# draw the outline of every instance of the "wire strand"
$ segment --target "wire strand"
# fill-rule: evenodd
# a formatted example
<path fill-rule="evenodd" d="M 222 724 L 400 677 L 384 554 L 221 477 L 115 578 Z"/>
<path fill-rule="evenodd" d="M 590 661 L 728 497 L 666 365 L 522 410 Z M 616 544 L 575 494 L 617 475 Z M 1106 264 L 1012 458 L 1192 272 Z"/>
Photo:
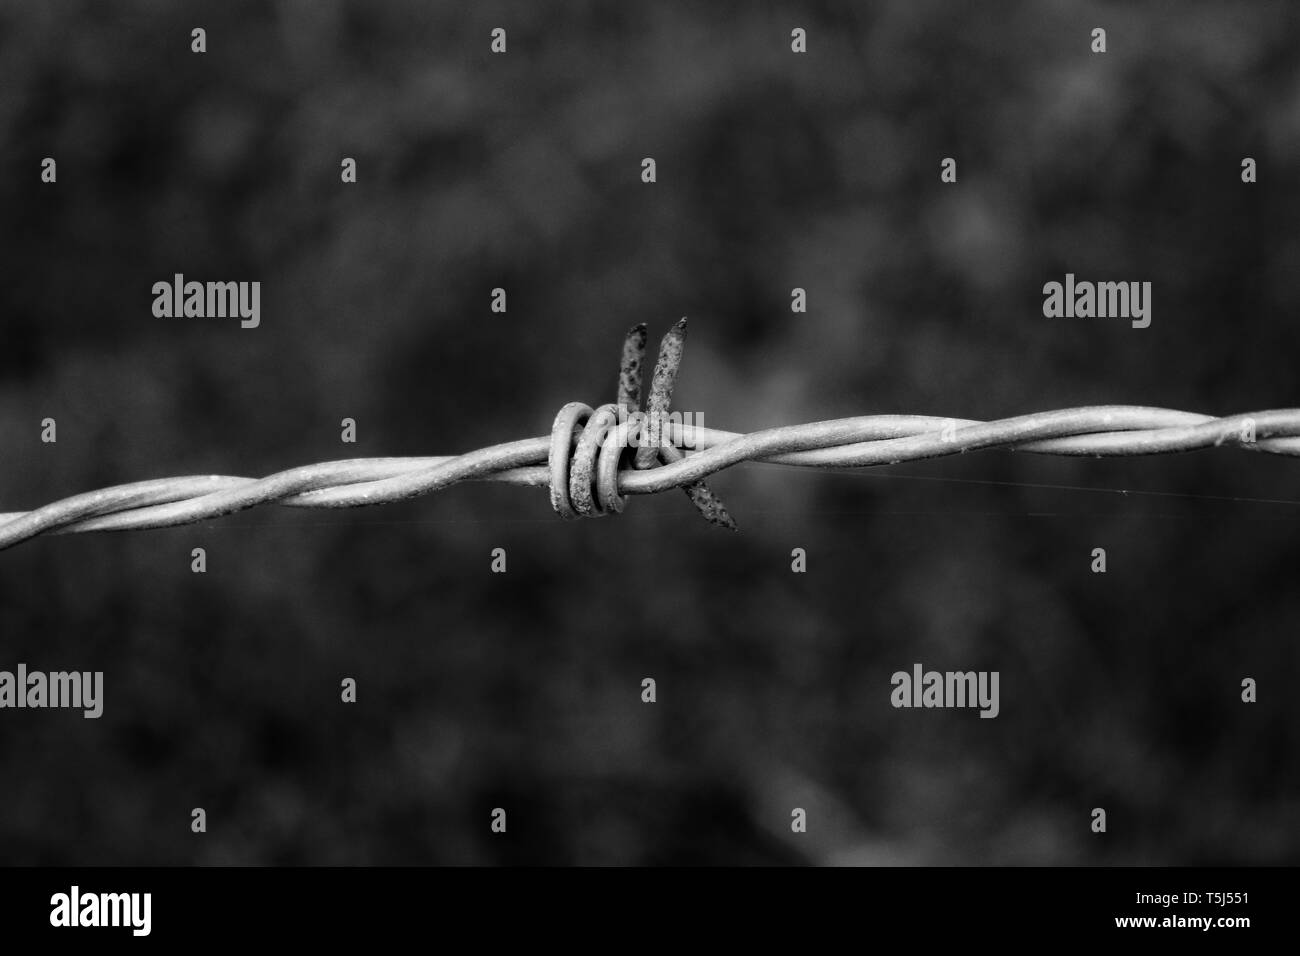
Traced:
<path fill-rule="evenodd" d="M 624 339 L 616 403 L 594 409 L 579 402 L 567 403 L 555 418 L 550 435 L 489 446 L 457 456 L 351 459 L 300 466 L 259 479 L 220 475 L 186 476 L 124 484 L 66 498 L 28 512 L 0 514 L 0 551 L 40 535 L 160 528 L 201 522 L 270 503 L 303 508 L 349 508 L 389 503 L 423 495 L 463 481 L 486 480 L 549 488 L 552 509 L 563 518 L 621 513 L 626 497 L 683 488 L 699 513 L 715 525 L 735 531 L 736 524 L 704 479 L 731 466 L 753 462 L 828 469 L 868 468 L 997 448 L 1053 455 L 1106 457 L 1174 453 L 1229 444 L 1253 451 L 1300 456 L 1300 409 L 1271 410 L 1222 418 L 1162 408 L 1114 405 L 1062 409 L 989 422 L 913 415 L 872 415 L 773 428 L 744 434 L 694 426 L 672 419 L 671 395 L 684 350 L 687 323 L 684 317 L 662 338 L 645 409 L 641 409 L 646 326 L 634 326 Z"/>
<path fill-rule="evenodd" d="M 988 422 L 909 415 L 865 416 L 774 428 L 744 434 L 673 423 L 663 425 L 665 440 L 685 452 L 682 460 L 639 471 L 626 460 L 616 476 L 619 496 L 651 494 L 690 485 L 734 465 L 751 462 L 819 468 L 868 468 L 997 448 L 1051 455 L 1107 457 L 1174 453 L 1227 445 L 1247 450 L 1300 457 L 1300 409 L 1269 410 L 1221 418 L 1168 409 L 1137 406 L 1093 406 L 1058 410 Z M 0 550 L 41 535 L 160 528 L 208 520 L 269 503 L 308 508 L 348 508 L 397 502 L 472 479 L 548 488 L 552 475 L 547 461 L 552 438 L 544 436 L 486 447 L 454 457 L 369 458 L 326 462 L 293 468 L 260 479 L 218 475 L 173 477 L 120 485 L 66 498 L 29 512 L 0 514 Z"/>

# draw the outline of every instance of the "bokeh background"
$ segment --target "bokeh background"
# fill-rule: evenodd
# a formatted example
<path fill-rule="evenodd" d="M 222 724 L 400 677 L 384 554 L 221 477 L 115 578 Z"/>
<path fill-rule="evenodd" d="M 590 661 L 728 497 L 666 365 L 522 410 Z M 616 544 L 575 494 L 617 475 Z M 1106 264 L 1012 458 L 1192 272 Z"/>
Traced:
<path fill-rule="evenodd" d="M 562 402 L 612 399 L 622 332 L 642 320 L 656 337 L 682 314 L 693 322 L 675 405 L 735 431 L 878 411 L 982 418 L 1091 403 L 1141 403 L 1225 414 L 1298 405 L 1300 14 L 1288 4 L 1011 2 L 479 4 L 344 0 L 206 2 L 0 3 L 0 512 L 111 484 L 173 474 L 263 474 L 311 461 L 366 455 L 443 454 L 545 432 Z M 851 474 L 746 466 L 713 479 L 745 533 L 709 528 L 678 493 L 634 500 L 620 519 L 559 523 L 541 490 L 471 484 L 384 509 L 332 512 L 260 509 L 189 529 L 39 539 L 0 555 L 0 668 L 104 670 L 106 713 L 0 712 L 0 862 L 66 864 L 1172 864 L 1300 862 L 1297 462 L 1225 450 L 1143 460 L 1063 460 L 995 452 Z M 1002 715 L 891 709 L 889 675 L 918 661 L 931 668 L 1000 670 Z M 1065 275 L 1154 283 L 1152 327 L 1042 317 L 1042 284 Z M 151 284 L 178 271 L 193 279 L 262 281 L 262 322 L 153 318 Z M 57 186 L 38 181 L 42 157 L 58 159 Z M 790 833 L 790 808 L 808 809 L 808 834 Z M 1258 704 L 1238 700 L 1244 676 L 1260 680 Z M 489 31 L 507 28 L 508 54 L 489 53 Z M 339 443 L 341 418 L 357 419 L 358 444 Z M 939 162 L 958 159 L 958 184 L 940 184 Z M 208 573 L 190 573 L 190 549 L 207 548 Z M 1108 549 L 1108 574 L 1089 572 L 1093 547 Z M 190 833 L 190 808 L 207 809 L 208 833 Z M 1240 182 L 1242 157 L 1259 161 L 1259 183 Z M 340 183 L 342 157 L 357 158 L 359 182 Z M 58 444 L 39 442 L 43 417 L 57 418 Z M 1088 830 L 1094 806 L 1110 814 L 1104 837 Z M 1108 29 L 1108 53 L 1089 52 L 1094 26 Z M 808 573 L 790 573 L 791 548 L 807 549 Z M 808 54 L 790 53 L 793 27 L 808 30 Z M 507 548 L 508 573 L 488 572 L 494 547 Z M 190 53 L 192 27 L 207 29 L 208 53 Z M 808 313 L 790 313 L 794 286 L 808 289 Z M 338 700 L 346 676 L 360 683 L 355 706 Z M 488 830 L 496 806 L 508 809 L 508 834 Z M 658 680 L 658 703 L 640 703 L 644 676 Z M 488 309 L 496 286 L 508 289 L 508 314 Z M 657 159 L 658 183 L 639 181 L 644 156 Z"/>

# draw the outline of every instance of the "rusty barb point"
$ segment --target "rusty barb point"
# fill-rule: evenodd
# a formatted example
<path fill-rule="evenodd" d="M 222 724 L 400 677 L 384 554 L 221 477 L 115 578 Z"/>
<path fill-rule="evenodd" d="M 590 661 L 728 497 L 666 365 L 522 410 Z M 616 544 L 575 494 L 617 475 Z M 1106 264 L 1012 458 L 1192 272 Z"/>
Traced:
<path fill-rule="evenodd" d="M 683 317 L 662 337 L 646 408 L 641 409 L 642 369 L 647 339 L 647 326 L 641 323 L 629 330 L 624 342 L 616 402 L 594 409 L 580 402 L 567 403 L 554 419 L 548 456 L 550 498 L 553 509 L 562 517 L 595 516 L 622 512 L 626 499 L 619 494 L 618 479 L 630 459 L 633 468 L 643 470 L 684 460 L 685 454 L 670 441 L 666 425 L 670 420 L 672 392 L 684 352 L 687 319 Z M 680 485 L 701 515 L 714 524 L 734 531 L 739 529 L 723 504 L 702 479 Z"/>

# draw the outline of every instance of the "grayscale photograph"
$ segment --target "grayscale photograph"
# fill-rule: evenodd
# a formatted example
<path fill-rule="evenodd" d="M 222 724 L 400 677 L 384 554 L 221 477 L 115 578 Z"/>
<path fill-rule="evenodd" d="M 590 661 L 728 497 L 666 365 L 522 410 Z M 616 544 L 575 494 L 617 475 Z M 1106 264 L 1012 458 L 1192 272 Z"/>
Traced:
<path fill-rule="evenodd" d="M 216 900 L 336 878 L 374 894 L 362 871 L 516 868 L 852 868 L 884 894 L 894 878 L 953 880 L 951 893 L 1043 893 L 1071 879 L 1072 918 L 1117 940 L 1162 925 L 1241 941 L 1257 905 L 1251 873 L 1300 864 L 1300 375 L 1300 9 L 1281 3 L 636 2 L 450 3 L 443 0 L 30 0 L 0 6 L 0 865 L 34 900 L 19 922 L 78 940 L 201 937 L 167 887 L 206 886 Z M 772 901 L 804 892 L 797 876 Z"/>

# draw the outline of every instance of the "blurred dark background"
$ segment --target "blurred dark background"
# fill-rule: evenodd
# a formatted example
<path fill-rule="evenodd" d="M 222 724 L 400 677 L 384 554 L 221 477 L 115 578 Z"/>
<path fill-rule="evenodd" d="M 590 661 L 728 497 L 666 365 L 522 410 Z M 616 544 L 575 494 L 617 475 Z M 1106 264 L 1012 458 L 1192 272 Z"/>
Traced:
<path fill-rule="evenodd" d="M 562 402 L 612 400 L 622 331 L 644 320 L 656 337 L 683 314 L 693 322 L 675 405 L 735 431 L 879 411 L 987 419 L 1094 402 L 1147 404 L 1224 414 L 1298 405 L 1300 14 L 1284 3 L 778 3 L 66 2 L 0 4 L 0 512 L 106 485 L 182 473 L 264 474 L 297 464 L 360 455 L 444 454 L 545 432 Z M 751 465 L 712 480 L 745 531 L 731 536 L 705 525 L 679 493 L 636 499 L 620 519 L 559 523 L 542 490 L 471 484 L 386 508 L 326 513 L 264 508 L 188 529 L 39 539 L 0 555 L 0 668 L 105 670 L 105 716 L 21 710 L 0 713 L 0 862 L 25 864 L 712 863 L 1171 864 L 1300 862 L 1297 461 L 1225 450 L 1149 459 L 1078 461 L 993 452 L 845 475 Z M 1001 671 L 1001 715 L 891 709 L 889 675 L 912 665 Z M 1152 325 L 1042 317 L 1042 284 L 1065 274 L 1154 283 Z M 178 271 L 193 279 L 262 281 L 262 323 L 153 317 L 151 284 Z M 1260 680 L 1259 704 L 1239 702 L 1244 676 Z M 508 834 L 489 833 L 489 810 L 507 808 Z M 58 159 L 57 185 L 38 181 L 42 157 Z M 790 834 L 794 806 L 809 809 L 809 833 Z M 808 549 L 808 573 L 790 573 L 790 548 Z M 492 548 L 508 549 L 508 574 L 489 573 Z M 339 443 L 341 418 L 357 419 L 358 444 Z M 1109 573 L 1089 573 L 1092 548 L 1107 548 Z M 358 159 L 357 184 L 339 183 L 342 157 Z M 808 314 L 790 313 L 792 287 L 808 289 Z M 1089 832 L 1092 807 L 1108 809 L 1108 833 Z M 58 419 L 58 444 L 38 440 L 43 417 Z M 1259 183 L 1240 182 L 1242 157 L 1259 161 Z M 945 156 L 959 160 L 956 186 L 938 180 Z M 1108 29 L 1108 53 L 1089 52 L 1094 26 Z M 488 310 L 495 286 L 508 289 L 508 314 Z M 793 27 L 808 30 L 808 54 L 790 53 Z M 359 681 L 358 703 L 339 703 L 345 676 Z M 639 701 L 644 676 L 658 680 L 658 704 Z M 208 573 L 191 574 L 189 553 L 207 548 Z M 488 50 L 496 26 L 508 29 L 508 54 Z M 207 29 L 208 53 L 189 52 L 194 26 Z M 658 183 L 640 183 L 644 156 L 657 159 Z M 189 832 L 196 806 L 208 810 L 208 833 Z"/>

